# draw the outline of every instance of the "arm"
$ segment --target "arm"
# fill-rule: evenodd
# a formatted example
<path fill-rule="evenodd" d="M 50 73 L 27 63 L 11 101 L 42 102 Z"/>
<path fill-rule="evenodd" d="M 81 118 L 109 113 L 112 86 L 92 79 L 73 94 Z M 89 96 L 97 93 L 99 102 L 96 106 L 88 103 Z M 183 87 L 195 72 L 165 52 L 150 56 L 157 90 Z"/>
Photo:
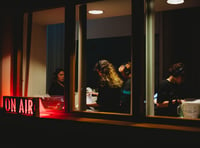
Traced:
<path fill-rule="evenodd" d="M 94 103 L 87 104 L 88 107 L 98 107 L 99 106 L 96 102 Z"/>
<path fill-rule="evenodd" d="M 158 103 L 156 104 L 158 108 L 163 108 L 168 107 L 169 101 L 163 101 L 162 103 Z"/>
<path fill-rule="evenodd" d="M 98 96 L 98 92 L 92 92 L 92 96 Z"/>
<path fill-rule="evenodd" d="M 160 103 L 157 103 L 157 107 L 159 108 L 163 108 L 168 107 L 169 103 L 169 101 L 164 101 Z M 172 104 L 174 104 L 178 102 L 180 104 L 181 104 L 185 101 L 181 99 L 176 99 L 178 100 L 172 100 Z"/>
<path fill-rule="evenodd" d="M 168 82 L 166 81 L 162 81 L 160 84 L 158 92 L 157 102 L 156 104 L 158 108 L 167 108 L 169 104 L 170 101 L 169 101 L 171 97 L 170 92 L 170 86 Z M 175 102 L 175 100 L 171 100 L 173 101 L 171 103 Z"/>

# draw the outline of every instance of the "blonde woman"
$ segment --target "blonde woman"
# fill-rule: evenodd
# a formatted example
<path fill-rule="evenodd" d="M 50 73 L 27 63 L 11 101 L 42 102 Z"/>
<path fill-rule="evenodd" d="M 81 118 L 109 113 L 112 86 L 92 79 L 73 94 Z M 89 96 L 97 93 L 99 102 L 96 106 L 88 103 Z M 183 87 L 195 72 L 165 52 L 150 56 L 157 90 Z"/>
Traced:
<path fill-rule="evenodd" d="M 120 107 L 120 93 L 123 82 L 121 78 L 118 75 L 112 63 L 111 63 L 107 60 L 104 59 L 99 61 L 95 64 L 95 68 L 94 69 L 97 73 L 99 77 L 98 94 L 97 100 L 95 104 L 88 104 L 88 106 L 91 106 L 96 108 L 100 111 L 111 112 L 118 112 Z"/>

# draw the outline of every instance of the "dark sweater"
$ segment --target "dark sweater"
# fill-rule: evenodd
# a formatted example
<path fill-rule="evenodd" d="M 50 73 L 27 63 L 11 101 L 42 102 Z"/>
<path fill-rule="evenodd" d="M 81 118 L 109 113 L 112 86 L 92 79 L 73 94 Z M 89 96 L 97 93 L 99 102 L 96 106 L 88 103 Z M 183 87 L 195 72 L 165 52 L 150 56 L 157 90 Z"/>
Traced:
<path fill-rule="evenodd" d="M 117 112 L 119 111 L 120 103 L 120 94 L 121 88 L 113 88 L 106 86 L 104 87 L 100 87 L 98 90 L 99 94 L 97 99 L 97 103 L 99 106 L 99 111 L 113 112 Z"/>
<path fill-rule="evenodd" d="M 64 87 L 57 83 L 58 82 L 53 82 L 50 87 L 48 93 L 50 93 L 48 94 L 52 96 L 54 95 L 61 96 L 59 95 L 64 96 Z"/>
<path fill-rule="evenodd" d="M 164 108 L 157 108 L 156 113 L 158 115 L 175 116 L 177 116 L 177 106 L 179 105 L 178 103 L 172 104 L 172 100 L 177 99 L 182 99 L 181 95 L 181 91 L 180 86 L 170 82 L 166 80 L 163 80 L 160 84 L 158 92 L 157 102 L 160 103 L 161 103 L 165 101 L 169 101 L 169 103 L 168 107 Z"/>

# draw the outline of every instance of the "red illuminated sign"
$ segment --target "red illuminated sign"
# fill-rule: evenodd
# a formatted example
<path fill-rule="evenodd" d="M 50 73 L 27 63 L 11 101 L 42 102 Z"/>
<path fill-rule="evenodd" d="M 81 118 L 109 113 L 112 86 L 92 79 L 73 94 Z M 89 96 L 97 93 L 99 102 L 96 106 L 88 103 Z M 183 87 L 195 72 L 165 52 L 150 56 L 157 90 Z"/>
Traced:
<path fill-rule="evenodd" d="M 3 108 L 6 113 L 10 113 L 23 115 L 28 116 L 34 116 L 38 117 L 39 115 L 39 98 L 25 97 L 20 97 L 8 96 L 4 96 L 3 99 Z"/>

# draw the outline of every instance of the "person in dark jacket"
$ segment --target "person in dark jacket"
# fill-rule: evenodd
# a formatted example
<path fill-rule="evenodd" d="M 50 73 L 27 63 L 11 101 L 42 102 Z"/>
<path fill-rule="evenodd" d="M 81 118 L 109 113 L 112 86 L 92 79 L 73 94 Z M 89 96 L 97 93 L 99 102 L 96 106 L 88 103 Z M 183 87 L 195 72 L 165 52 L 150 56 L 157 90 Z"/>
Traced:
<path fill-rule="evenodd" d="M 157 99 L 157 106 L 156 113 L 157 115 L 170 116 L 178 116 L 177 111 L 177 106 L 179 106 L 184 100 L 182 97 L 181 85 L 184 81 L 184 64 L 182 63 L 174 63 L 169 69 L 169 77 L 161 82 L 159 86 L 158 94 Z"/>

